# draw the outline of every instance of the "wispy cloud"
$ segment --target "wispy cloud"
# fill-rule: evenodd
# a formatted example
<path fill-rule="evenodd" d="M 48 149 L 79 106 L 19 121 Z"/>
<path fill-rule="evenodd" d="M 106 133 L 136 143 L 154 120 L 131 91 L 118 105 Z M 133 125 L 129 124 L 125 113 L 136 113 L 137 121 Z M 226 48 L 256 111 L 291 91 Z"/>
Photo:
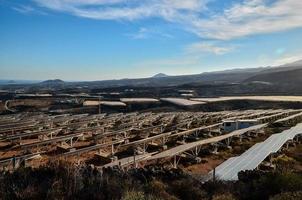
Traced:
<path fill-rule="evenodd" d="M 188 0 L 184 1 L 180 0 L 135 0 L 131 1 L 125 0 L 81 0 L 77 0 L 73 1 L 69 0 L 32 0 L 40 5 L 40 6 L 59 11 L 68 12 L 74 15 L 89 18 L 105 20 L 133 20 L 142 19 L 150 17 L 160 17 L 166 20 L 171 21 L 179 15 L 184 12 L 198 12 L 204 8 L 208 0 Z"/>
<path fill-rule="evenodd" d="M 272 55 L 264 54 L 260 54 L 256 60 L 256 61 L 259 65 L 266 66 L 278 66 L 293 63 L 297 61 L 301 61 L 299 62 L 302 63 L 302 53 L 298 52 L 289 52 L 287 53 L 278 54 Z"/>
<path fill-rule="evenodd" d="M 297 61 L 301 61 L 302 55 L 302 53 L 298 54 L 298 53 L 296 54 L 289 54 L 282 56 L 273 62 L 273 63 L 275 66 L 282 65 L 295 62 Z"/>
<path fill-rule="evenodd" d="M 128 36 L 132 38 L 133 39 L 146 39 L 154 37 L 167 38 L 171 39 L 172 37 L 173 39 L 173 35 L 169 34 L 154 28 L 150 28 L 142 27 L 135 33 L 125 34 Z"/>
<path fill-rule="evenodd" d="M 18 5 L 20 6 L 16 6 L 12 7 L 12 9 L 20 13 L 25 14 L 33 14 L 31 13 L 44 15 L 48 14 L 44 12 L 36 9 L 34 7 L 27 5 Z"/>
<path fill-rule="evenodd" d="M 228 8 L 224 8 L 223 12 L 212 14 L 207 12 L 208 3 L 216 0 L 135 0 L 131 1 L 127 0 L 34 0 L 39 6 L 58 11 L 65 12 L 78 16 L 95 19 L 106 20 L 139 20 L 154 17 L 161 18 L 169 22 L 181 24 L 185 30 L 191 31 L 202 38 L 207 38 L 225 40 L 256 34 L 268 33 L 302 27 L 302 1 L 298 0 L 276 0 L 272 1 L 264 0 L 245 0 L 235 4 Z"/>
<path fill-rule="evenodd" d="M 295 28 L 302 27 L 302 1 L 294 0 L 276 0 L 271 3 L 268 3 L 272 1 L 262 0 L 247 0 L 240 4 L 236 4 L 232 7 L 225 10 L 223 14 L 213 16 L 208 19 L 195 18 L 192 22 L 192 30 L 201 37 L 204 37 L 216 39 L 230 39 L 255 34 L 268 33 L 286 30 Z"/>
<path fill-rule="evenodd" d="M 234 50 L 234 47 L 228 46 L 221 46 L 216 44 L 212 42 L 196 42 L 198 43 L 194 43 L 188 46 L 187 47 L 186 49 L 187 53 L 192 54 L 210 53 L 213 53 L 217 55 L 222 55 L 230 52 Z"/>
<path fill-rule="evenodd" d="M 14 10 L 21 13 L 29 13 L 35 11 L 35 9 L 33 7 L 25 5 L 21 5 L 19 6 L 13 7 Z"/>

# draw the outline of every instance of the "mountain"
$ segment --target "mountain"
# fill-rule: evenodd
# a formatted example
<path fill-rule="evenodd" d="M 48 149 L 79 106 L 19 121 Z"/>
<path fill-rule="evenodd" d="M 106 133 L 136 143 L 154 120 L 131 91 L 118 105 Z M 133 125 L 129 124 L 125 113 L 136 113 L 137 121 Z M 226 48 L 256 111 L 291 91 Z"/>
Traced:
<path fill-rule="evenodd" d="M 162 73 L 157 74 L 152 77 L 148 78 L 127 79 L 113 80 L 96 81 L 88 82 L 79 82 L 74 84 L 78 86 L 84 86 L 104 88 L 113 87 L 122 87 L 126 86 L 135 87 L 170 87 L 190 84 L 199 85 L 236 84 L 246 83 L 247 81 L 252 80 L 251 78 L 266 73 L 272 73 L 276 71 L 285 70 L 285 71 L 299 68 L 300 64 L 298 62 L 278 67 L 269 67 L 247 68 L 233 69 L 229 70 L 210 72 L 205 72 L 200 74 L 186 75 L 172 76 L 168 76 Z"/>
<path fill-rule="evenodd" d="M 270 67 L 260 72 L 263 74 L 266 73 L 280 72 L 284 71 L 288 71 L 292 70 L 301 69 L 302 67 L 302 60 L 297 61 L 292 63 L 285 64 L 280 66 L 273 67 Z"/>
<path fill-rule="evenodd" d="M 55 79 L 51 80 L 47 80 L 40 83 L 41 84 L 60 84 L 65 83 L 65 82 L 59 79 Z"/>
<path fill-rule="evenodd" d="M 247 79 L 244 81 L 245 83 L 250 82 L 265 82 L 276 85 L 299 85 L 299 87 L 302 83 L 302 63 L 298 64 L 296 63 L 295 65 L 285 66 L 281 66 L 276 68 L 263 71 L 260 73 Z"/>
<path fill-rule="evenodd" d="M 264 70 L 270 69 L 273 67 L 259 67 L 255 68 L 241 68 L 229 69 L 221 71 L 205 72 L 203 73 L 206 74 L 220 74 L 237 73 L 255 73 L 260 72 Z"/>
<path fill-rule="evenodd" d="M 162 78 L 167 77 L 169 76 L 163 73 L 159 73 L 151 77 L 154 78 Z"/>
<path fill-rule="evenodd" d="M 208 72 L 199 74 L 188 75 L 168 76 L 161 73 L 149 78 L 126 79 L 98 81 L 88 82 L 82 83 L 85 85 L 89 84 L 98 87 L 121 87 L 125 86 L 140 87 L 164 87 L 177 86 L 181 85 L 194 83 L 203 84 L 209 84 L 232 83 L 239 83 L 255 75 L 260 71 L 264 69 L 260 69 L 256 68 L 254 69 L 243 69 L 237 70 L 239 69 L 232 70 L 212 72 Z"/>
<path fill-rule="evenodd" d="M 5 85 L 20 84 L 31 84 L 39 82 L 40 81 L 30 80 L 0 80 L 0 85 Z"/>
<path fill-rule="evenodd" d="M 157 74 L 152 77 L 148 78 L 126 79 L 82 82 L 65 82 L 59 79 L 49 80 L 41 82 L 38 84 L 33 84 L 34 87 L 52 87 L 56 89 L 61 88 L 72 88 L 76 87 L 89 88 L 97 88 L 128 87 L 169 87 L 184 86 L 184 85 L 197 87 L 202 86 L 215 86 L 219 87 L 231 85 L 233 87 L 241 87 L 237 90 L 247 92 L 251 90 L 254 92 L 262 91 L 262 89 L 266 87 L 266 91 L 280 90 L 285 91 L 295 91 L 302 92 L 301 82 L 302 72 L 302 60 L 296 62 L 276 67 L 243 68 L 211 72 L 207 72 L 199 74 L 187 75 L 171 76 L 161 73 Z M 230 88 L 226 88 L 219 90 L 219 92 L 228 91 L 237 91 L 235 88 L 228 90 Z"/>
<path fill-rule="evenodd" d="M 65 85 L 65 82 L 59 79 L 54 79 L 52 80 L 47 80 L 39 83 L 36 85 L 47 87 L 60 87 Z"/>
<path fill-rule="evenodd" d="M 250 78 L 249 78 L 244 82 L 257 82 L 255 81 L 262 82 L 266 82 L 274 84 L 302 84 L 302 66 L 301 69 L 297 69 L 285 71 L 279 71 L 267 73 L 259 74 Z"/>

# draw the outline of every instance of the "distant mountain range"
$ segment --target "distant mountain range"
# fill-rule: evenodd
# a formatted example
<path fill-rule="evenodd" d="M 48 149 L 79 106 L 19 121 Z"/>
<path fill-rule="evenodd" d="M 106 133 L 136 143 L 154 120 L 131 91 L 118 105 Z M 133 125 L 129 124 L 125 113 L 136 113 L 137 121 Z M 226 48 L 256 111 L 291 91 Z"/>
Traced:
<path fill-rule="evenodd" d="M 41 81 L 31 80 L 0 80 L 0 85 L 16 84 L 31 84 L 40 82 Z"/>
<path fill-rule="evenodd" d="M 214 85 L 226 86 L 227 85 L 240 85 L 235 87 L 240 91 L 245 91 L 245 87 L 253 91 L 263 91 L 263 87 L 268 91 L 274 90 L 279 91 L 302 92 L 302 60 L 296 62 L 276 67 L 245 68 L 211 72 L 207 72 L 199 74 L 174 76 L 169 76 L 163 73 L 156 74 L 153 77 L 147 78 L 112 80 L 97 81 L 75 82 L 65 82 L 59 79 L 45 81 L 31 84 L 34 87 L 44 87 L 57 89 L 64 88 L 78 87 L 93 88 L 125 87 L 171 87 L 187 85 L 195 86 Z"/>
<path fill-rule="evenodd" d="M 297 83 L 301 80 L 302 76 L 299 76 L 300 72 L 302 69 L 302 60 L 293 63 L 284 65 L 277 67 L 270 67 L 248 68 L 235 69 L 222 71 L 208 72 L 197 74 L 189 75 L 171 76 L 161 73 L 157 74 L 150 78 L 130 79 L 112 80 L 85 82 L 94 85 L 98 85 L 102 87 L 117 87 L 126 86 L 149 87 L 158 87 L 177 86 L 187 84 L 236 84 L 254 82 L 266 82 L 274 84 L 278 82 L 282 83 L 284 79 L 292 79 L 288 81 L 294 84 Z M 282 80 L 279 73 L 283 74 Z M 295 73 L 295 75 L 291 75 L 291 73 Z M 287 77 L 287 74 L 292 76 Z"/>

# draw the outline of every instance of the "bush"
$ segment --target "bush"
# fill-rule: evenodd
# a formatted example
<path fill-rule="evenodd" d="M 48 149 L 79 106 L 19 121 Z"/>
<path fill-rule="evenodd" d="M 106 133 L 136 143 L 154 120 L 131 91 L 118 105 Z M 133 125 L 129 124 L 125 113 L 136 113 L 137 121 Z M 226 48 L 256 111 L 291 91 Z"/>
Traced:
<path fill-rule="evenodd" d="M 236 199 L 233 194 L 229 193 L 225 193 L 227 194 L 220 194 L 214 195 L 212 199 L 215 200 L 235 200 Z"/>
<path fill-rule="evenodd" d="M 152 180 L 147 184 L 145 189 L 146 193 L 147 193 L 153 196 L 161 199 L 170 200 L 177 200 L 177 198 L 171 194 L 170 194 L 167 192 L 168 186 L 159 180 Z"/>
<path fill-rule="evenodd" d="M 203 191 L 197 183 L 191 179 L 180 179 L 182 180 L 173 181 L 175 182 L 171 183 L 170 188 L 171 192 L 170 193 L 174 194 L 181 199 L 190 200 L 202 199 L 206 199 L 207 198 L 207 194 Z"/>
<path fill-rule="evenodd" d="M 123 200 L 145 200 L 145 196 L 143 192 L 128 191 L 127 193 L 126 191 L 126 193 L 122 199 Z"/>
<path fill-rule="evenodd" d="M 270 200 L 295 200 L 302 199 L 302 191 L 298 191 L 300 192 L 288 192 L 279 194 L 274 196 L 275 197 L 270 198 Z"/>
<path fill-rule="evenodd" d="M 128 191 L 128 193 L 127 191 L 122 199 L 123 200 L 162 200 L 159 198 L 157 198 L 153 196 L 147 195 L 144 194 L 144 192 L 130 191 Z"/>
<path fill-rule="evenodd" d="M 252 171 L 240 172 L 239 181 L 233 182 L 226 182 L 218 181 L 202 184 L 197 180 L 192 177 L 187 175 L 180 170 L 169 170 L 158 167 L 153 167 L 142 169 L 137 169 L 124 172 L 118 169 L 108 169 L 100 171 L 88 166 L 77 166 L 61 161 L 54 161 L 42 167 L 36 168 L 20 168 L 11 173 L 5 172 L 0 172 L 0 199 L 60 199 L 64 200 L 91 199 L 106 200 L 104 199 L 117 200 L 121 199 L 128 200 L 155 200 L 160 199 L 171 200 L 182 199 L 186 200 L 205 199 L 209 200 L 232 199 L 265 199 L 277 200 L 290 199 L 301 199 L 302 183 L 302 174 L 288 172 L 284 173 L 279 171 L 266 173 L 257 171 Z"/>
<path fill-rule="evenodd" d="M 282 192 L 294 192 L 302 190 L 302 174 L 288 173 L 273 172 L 267 173 L 262 173 L 262 175 L 256 171 L 254 176 L 252 172 L 244 172 L 249 175 L 243 179 L 245 180 L 237 182 L 237 193 L 240 197 L 240 199 L 269 199 L 269 197 L 278 194 Z M 241 176 L 245 176 L 242 173 Z"/>

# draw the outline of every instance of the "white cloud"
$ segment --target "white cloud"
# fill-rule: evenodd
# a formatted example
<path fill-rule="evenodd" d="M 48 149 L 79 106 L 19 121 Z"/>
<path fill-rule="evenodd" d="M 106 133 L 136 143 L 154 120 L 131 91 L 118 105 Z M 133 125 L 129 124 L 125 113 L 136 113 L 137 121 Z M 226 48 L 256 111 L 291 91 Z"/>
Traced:
<path fill-rule="evenodd" d="M 212 42 L 199 42 L 189 45 L 186 49 L 187 53 L 192 54 L 210 53 L 213 53 L 217 55 L 222 55 L 230 52 L 234 50 L 234 47 L 221 46 L 217 45 Z"/>
<path fill-rule="evenodd" d="M 134 39 L 144 39 L 149 37 L 148 34 L 148 29 L 143 27 L 141 27 L 137 33 L 131 34 L 127 34 Z"/>
<path fill-rule="evenodd" d="M 12 9 L 20 13 L 25 14 L 29 14 L 33 13 L 37 14 L 46 15 L 46 13 L 39 10 L 36 10 L 34 7 L 26 5 L 21 5 L 13 7 L 12 8 Z"/>
<path fill-rule="evenodd" d="M 225 10 L 223 14 L 213 16 L 209 19 L 205 19 L 195 18 L 192 22 L 192 28 L 198 36 L 216 39 L 230 39 L 255 34 L 268 33 L 286 30 L 295 28 L 302 27 L 302 1 L 298 0 L 276 0 L 269 5 L 267 0 L 253 0 L 249 1 L 247 0 L 241 4 L 237 4 L 230 8 Z"/>
<path fill-rule="evenodd" d="M 78 16 L 83 17 L 102 20 L 139 20 L 154 17 L 161 18 L 169 22 L 181 24 L 185 30 L 191 31 L 202 38 L 207 38 L 225 40 L 256 34 L 268 33 L 292 29 L 302 27 L 302 0 L 245 0 L 242 2 L 234 4 L 228 8 L 224 8 L 223 12 L 212 14 L 207 10 L 208 2 L 216 0 L 123 0 L 32 0 L 42 7 L 58 11 L 65 12 Z"/>
<path fill-rule="evenodd" d="M 21 13 L 29 13 L 34 11 L 35 9 L 33 7 L 29 6 L 21 5 L 22 6 L 13 7 L 13 9 Z"/>
<path fill-rule="evenodd" d="M 302 55 L 302 54 L 289 54 L 287 55 L 281 56 L 281 57 L 274 61 L 274 65 L 276 66 L 292 63 L 297 61 L 301 61 Z"/>
<path fill-rule="evenodd" d="M 142 27 L 135 33 L 127 34 L 125 35 L 129 36 L 134 39 L 147 39 L 153 37 L 158 37 L 158 36 L 162 38 L 168 38 L 170 39 L 174 37 L 172 35 L 159 30 L 153 27 L 154 28 L 150 28 Z"/>
<path fill-rule="evenodd" d="M 164 4 L 171 5 L 169 6 L 176 9 L 180 9 L 196 11 L 204 10 L 206 7 L 206 3 L 209 1 L 201 0 L 163 0 Z"/>
<path fill-rule="evenodd" d="M 259 66 L 279 66 L 296 62 L 296 61 L 300 61 L 301 65 L 302 63 L 302 53 L 296 52 L 290 52 L 292 53 L 287 53 L 271 55 L 263 54 L 259 55 L 257 60 L 256 61 Z"/>
<path fill-rule="evenodd" d="M 160 17 L 173 22 L 173 18 L 178 16 L 183 12 L 198 12 L 205 7 L 205 3 L 209 0 L 188 0 L 184 1 L 180 0 L 135 0 L 131 1 L 127 0 L 87 0 L 74 0 L 76 1 L 68 0 L 33 0 L 40 6 L 59 11 L 65 11 L 78 16 L 96 19 L 107 20 L 130 20 L 141 19 L 149 17 Z M 86 7 L 88 6 L 95 6 L 93 7 Z"/>

